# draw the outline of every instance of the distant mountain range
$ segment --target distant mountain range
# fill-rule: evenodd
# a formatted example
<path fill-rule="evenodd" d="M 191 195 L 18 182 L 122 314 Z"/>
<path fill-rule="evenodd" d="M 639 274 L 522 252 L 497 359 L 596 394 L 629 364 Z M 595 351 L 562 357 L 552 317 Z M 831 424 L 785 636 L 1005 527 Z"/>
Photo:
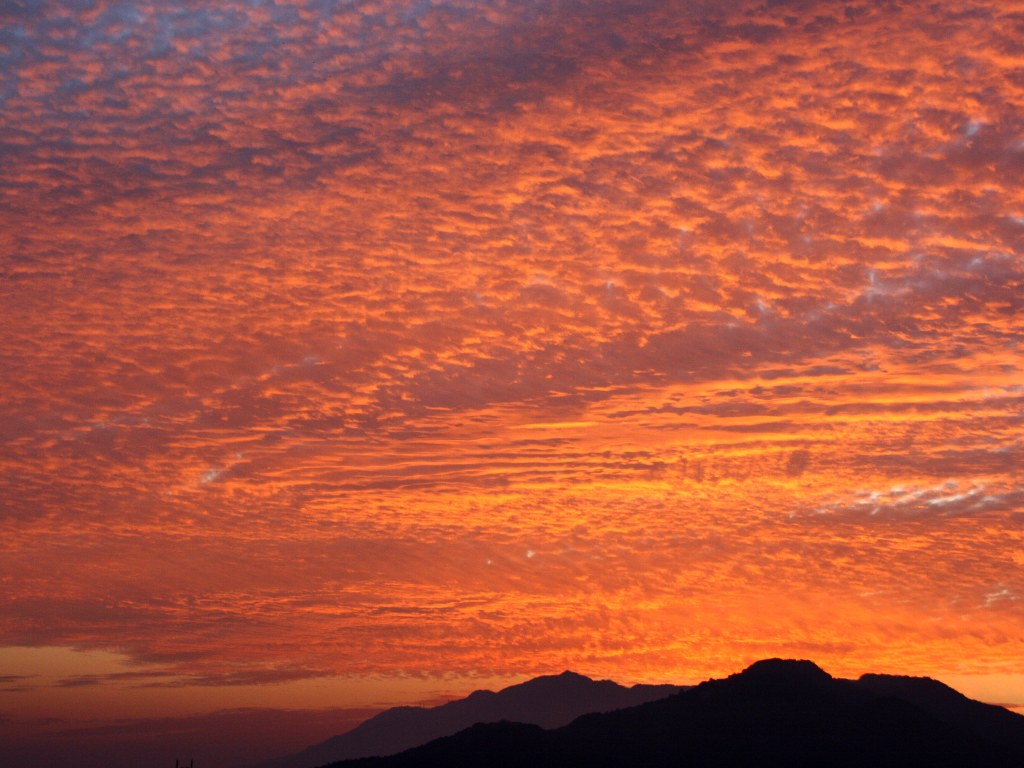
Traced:
<path fill-rule="evenodd" d="M 479 690 L 462 699 L 431 708 L 405 706 L 386 710 L 350 731 L 293 755 L 265 762 L 253 768 L 311 768 L 335 761 L 378 755 L 391 755 L 445 736 L 455 734 L 476 724 L 509 721 L 534 725 L 546 729 L 556 729 L 568 724 L 583 714 L 617 710 L 664 698 L 681 690 L 677 685 L 639 685 L 625 687 L 608 680 L 597 681 L 569 671 L 556 676 L 544 676 L 497 691 Z"/>
<path fill-rule="evenodd" d="M 570 673 L 552 678 L 542 678 L 496 693 L 478 692 L 469 698 L 430 710 L 421 710 L 403 726 L 396 723 L 409 716 L 408 708 L 388 711 L 360 727 L 363 744 L 391 745 L 386 734 L 406 733 L 409 739 L 421 739 L 430 732 L 475 718 L 478 724 L 392 756 L 334 762 L 330 768 L 575 768 L 722 766 L 865 768 L 1024 768 L 1024 717 L 1001 707 L 975 702 L 941 683 L 927 678 L 866 675 L 855 681 L 833 678 L 811 662 L 773 659 L 756 663 L 740 673 L 665 696 L 665 687 L 641 690 L 653 700 L 634 706 L 617 704 L 623 689 L 613 683 L 593 681 Z M 570 707 L 556 704 L 565 691 L 574 691 L 573 707 L 614 710 L 584 715 L 559 728 L 551 725 L 571 716 Z M 586 699 L 597 690 L 609 692 L 604 700 Z M 506 710 L 491 703 L 514 700 Z"/>

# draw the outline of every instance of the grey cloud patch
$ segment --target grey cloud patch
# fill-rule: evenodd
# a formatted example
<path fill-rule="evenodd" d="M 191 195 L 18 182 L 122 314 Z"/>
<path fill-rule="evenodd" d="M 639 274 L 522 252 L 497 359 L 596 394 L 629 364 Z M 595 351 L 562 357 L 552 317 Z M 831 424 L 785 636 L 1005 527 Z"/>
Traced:
<path fill-rule="evenodd" d="M 62 679 L 57 682 L 57 687 L 68 688 L 88 687 L 100 685 L 104 680 L 104 676 L 90 675 L 80 675 Z"/>
<path fill-rule="evenodd" d="M 31 679 L 36 676 L 32 675 L 0 675 L 0 685 L 5 685 Z"/>
<path fill-rule="evenodd" d="M 137 687 L 151 687 L 159 684 L 154 679 L 169 677 L 176 677 L 175 673 L 158 671 L 121 672 L 97 675 L 98 674 L 89 674 L 77 675 L 60 679 L 56 682 L 57 687 L 68 688 L 90 687 L 113 683 L 125 683 L 137 685 Z"/>
<path fill-rule="evenodd" d="M 0 691 L 8 693 L 21 693 L 37 689 L 39 684 L 28 682 L 39 678 L 35 675 L 0 675 Z"/>
<path fill-rule="evenodd" d="M 207 686 L 226 686 L 259 685 L 282 683 L 319 677 L 324 676 L 324 671 L 304 668 L 292 668 L 290 669 L 256 669 L 212 674 L 189 678 L 184 684 Z"/>
<path fill-rule="evenodd" d="M 802 449 L 791 453 L 786 464 L 786 475 L 793 477 L 798 477 L 806 471 L 810 463 L 810 452 L 806 450 Z"/>
<path fill-rule="evenodd" d="M 956 481 L 950 481 L 938 487 L 914 488 L 894 487 L 884 491 L 862 491 L 849 498 L 824 505 L 814 510 L 794 517 L 816 516 L 850 520 L 876 520 L 880 522 L 918 521 L 1018 511 L 1024 503 L 1024 488 L 990 489 L 982 485 L 965 485 Z"/>

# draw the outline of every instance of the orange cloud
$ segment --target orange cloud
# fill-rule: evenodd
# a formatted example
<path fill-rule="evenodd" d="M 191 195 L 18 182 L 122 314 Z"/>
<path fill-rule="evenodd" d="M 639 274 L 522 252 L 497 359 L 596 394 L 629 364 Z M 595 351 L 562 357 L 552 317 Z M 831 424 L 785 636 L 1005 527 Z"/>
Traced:
<path fill-rule="evenodd" d="M 1018 2 L 882 5 L 588 2 L 573 10 L 541 3 L 349 3 L 342 7 L 298 1 L 272 5 L 99 2 L 90 9 L 20 7 L 4 12 L 0 208 L 2 347 L 0 351 L 0 513 L 4 521 L 0 645 L 119 650 L 185 686 L 232 687 L 341 675 L 524 675 L 570 667 L 619 679 L 691 681 L 773 655 L 814 657 L 837 675 L 872 670 L 924 674 L 1023 673 L 1021 314 L 1024 235 Z M 86 671 L 65 678 L 84 691 L 112 683 Z M 0 711 L 16 707 L 16 693 L 0 688 Z"/>

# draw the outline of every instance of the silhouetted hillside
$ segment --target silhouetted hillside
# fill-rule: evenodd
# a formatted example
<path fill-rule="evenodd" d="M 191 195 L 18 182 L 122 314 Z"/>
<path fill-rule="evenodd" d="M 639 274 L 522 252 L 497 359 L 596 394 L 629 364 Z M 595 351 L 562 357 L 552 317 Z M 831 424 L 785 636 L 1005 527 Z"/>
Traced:
<path fill-rule="evenodd" d="M 972 766 L 1020 768 L 1024 765 L 1024 717 L 974 702 L 931 680 L 869 676 L 857 681 L 835 679 L 809 661 L 760 661 L 741 673 L 719 680 L 712 680 L 659 701 L 605 714 L 589 714 L 556 731 L 510 722 L 483 724 L 397 755 L 334 764 L 333 768 L 416 768 L 427 766 L 514 768 L 614 767 L 721 766 L 873 768 L 962 768 Z"/>
<path fill-rule="evenodd" d="M 941 682 L 928 678 L 870 674 L 865 674 L 857 682 L 858 686 L 880 695 L 892 696 L 909 701 L 943 722 L 964 727 L 993 742 L 1004 746 L 1019 754 L 1024 754 L 1024 730 L 1021 726 L 1023 717 L 1002 707 L 972 700 Z"/>
<path fill-rule="evenodd" d="M 556 676 L 544 676 L 495 692 L 483 690 L 474 692 L 467 697 L 434 708 L 400 707 L 390 709 L 372 718 L 351 731 L 309 748 L 298 754 L 262 763 L 258 768 L 311 768 L 328 762 L 372 755 L 390 755 L 444 736 L 452 735 L 477 723 L 507 721 L 534 724 L 548 729 L 564 726 L 583 714 L 620 709 L 666 697 L 682 689 L 676 686 L 638 685 L 628 688 L 607 680 L 597 681 L 569 671 Z"/>

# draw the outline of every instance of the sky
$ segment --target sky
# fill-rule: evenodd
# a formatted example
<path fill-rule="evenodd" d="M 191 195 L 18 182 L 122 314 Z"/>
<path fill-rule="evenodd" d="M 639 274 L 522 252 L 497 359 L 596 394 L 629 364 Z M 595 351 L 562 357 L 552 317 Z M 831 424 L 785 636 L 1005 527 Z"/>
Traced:
<path fill-rule="evenodd" d="M 298 747 L 386 705 L 435 700 L 568 669 L 625 682 L 699 682 L 767 657 L 811 658 L 835 675 L 887 672 L 937 677 L 984 701 L 1024 706 L 1024 13 L 1022 0 L 953 0 L 949 2 L 625 0 L 221 0 L 12 0 L 0 8 L 0 734 L 19 733 L 26 761 L 57 734 L 108 744 L 141 726 L 185 732 L 190 721 L 230 718 L 277 717 Z"/>

